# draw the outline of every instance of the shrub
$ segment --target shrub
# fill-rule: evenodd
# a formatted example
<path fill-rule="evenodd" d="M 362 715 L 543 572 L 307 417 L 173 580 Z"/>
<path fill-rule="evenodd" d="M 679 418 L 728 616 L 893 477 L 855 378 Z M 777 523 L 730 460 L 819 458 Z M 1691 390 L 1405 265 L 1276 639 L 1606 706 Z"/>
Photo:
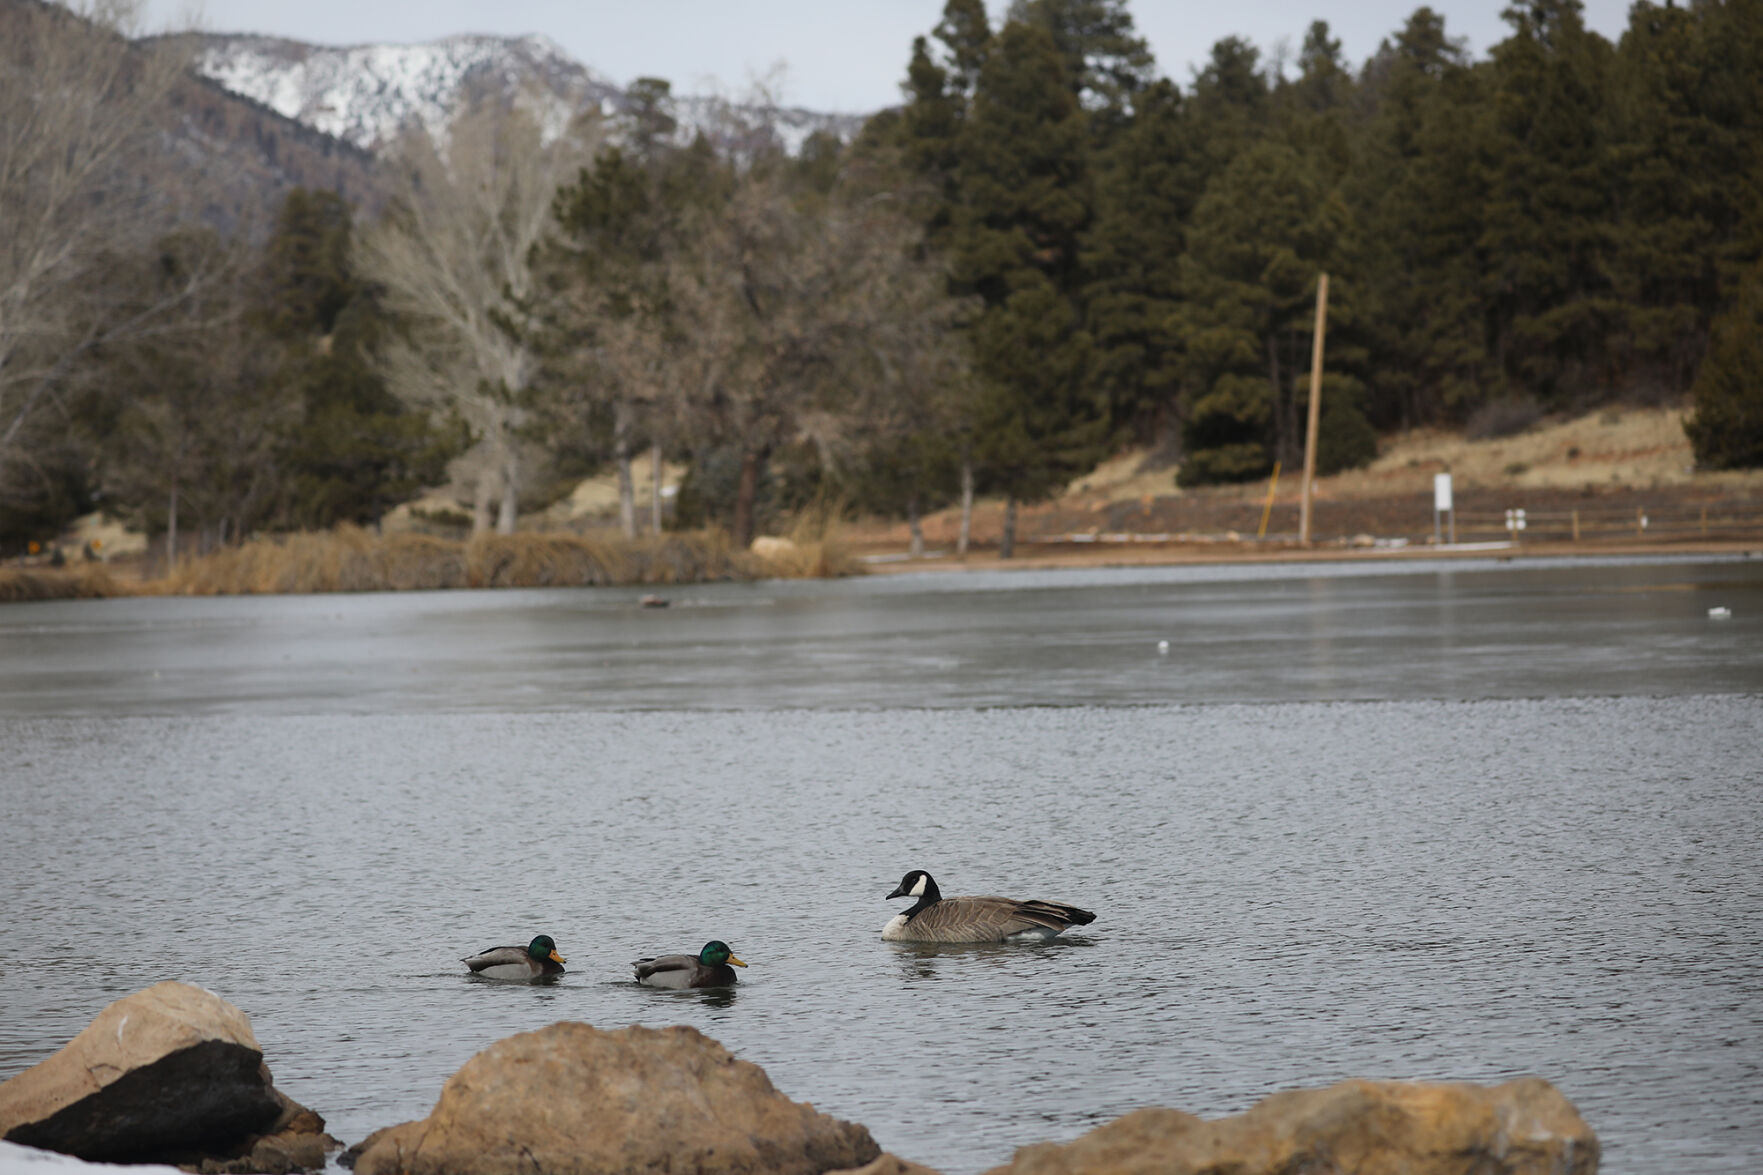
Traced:
<path fill-rule="evenodd" d="M 1692 387 L 1693 413 L 1684 426 L 1700 466 L 1707 469 L 1763 468 L 1763 263 L 1749 274 L 1733 307 L 1714 321 L 1710 348 Z"/>
<path fill-rule="evenodd" d="M 470 587 L 534 587 L 669 584 L 757 578 L 761 575 L 796 577 L 847 574 L 854 566 L 834 543 L 825 541 L 815 558 L 802 565 L 773 566 L 732 548 L 726 533 L 718 529 L 626 540 L 622 536 L 523 532 L 512 535 L 486 535 L 465 542 L 409 533 L 383 537 L 346 525 L 331 531 L 262 538 L 183 562 L 173 574 L 145 586 L 147 591 L 171 594 L 237 594 L 448 589 Z"/>
<path fill-rule="evenodd" d="M 0 603 L 103 598 L 126 594 L 125 590 L 100 566 L 85 566 L 67 570 L 55 570 L 31 568 L 0 569 Z"/>
<path fill-rule="evenodd" d="M 1542 409 L 1535 399 L 1529 396 L 1508 396 L 1486 402 L 1470 416 L 1465 425 L 1466 438 L 1473 440 L 1502 438 L 1521 434 L 1533 426 L 1542 417 Z"/>
<path fill-rule="evenodd" d="M 1254 480 L 1266 475 L 1271 467 L 1271 460 L 1264 445 L 1257 442 L 1243 442 L 1190 450 L 1176 474 L 1176 484 L 1185 487 Z"/>
<path fill-rule="evenodd" d="M 1324 372 L 1317 439 L 1316 470 L 1317 476 L 1327 476 L 1370 464 L 1377 457 L 1377 437 L 1364 411 L 1365 393 L 1363 384 L 1354 377 Z M 1308 385 L 1301 400 L 1308 411 Z"/>

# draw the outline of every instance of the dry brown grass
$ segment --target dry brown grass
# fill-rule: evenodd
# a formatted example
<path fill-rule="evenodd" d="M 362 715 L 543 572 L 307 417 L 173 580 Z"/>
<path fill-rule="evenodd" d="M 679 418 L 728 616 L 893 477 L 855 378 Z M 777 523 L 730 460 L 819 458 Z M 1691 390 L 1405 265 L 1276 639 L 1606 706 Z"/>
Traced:
<path fill-rule="evenodd" d="M 1575 418 L 1544 418 L 1519 435 L 1471 441 L 1463 433 L 1424 429 L 1382 437 L 1379 457 L 1369 466 L 1320 479 L 1315 489 L 1319 500 L 1414 499 L 1430 503 L 1435 473 L 1451 471 L 1458 493 L 1479 490 L 1612 492 L 1627 489 L 1658 489 L 1748 494 L 1763 493 L 1763 470 L 1698 472 L 1683 425 L 1684 408 L 1611 406 Z M 1110 506 L 1135 501 L 1148 512 L 1157 500 L 1193 498 L 1261 502 L 1268 492 L 1267 481 L 1189 491 L 1176 488 L 1169 467 L 1151 466 L 1143 449 L 1122 453 L 1072 483 L 1058 499 L 1023 511 L 1025 522 L 1054 509 L 1067 517 L 1066 529 L 1088 529 L 1070 516 L 1081 510 L 1092 511 L 1094 526 L 1118 530 L 1121 524 L 1110 519 Z M 908 538 L 904 521 L 870 518 L 847 533 L 859 549 L 904 549 Z M 990 497 L 975 503 L 974 542 L 995 544 L 1002 525 L 1003 501 Z M 946 547 L 954 543 L 959 521 L 957 506 L 924 517 L 926 541 Z M 1278 483 L 1276 506 L 1296 504 L 1302 487 L 1300 471 L 1285 469 Z"/>
<path fill-rule="evenodd" d="M 754 556 L 765 575 L 776 578 L 834 578 L 860 574 L 863 570 L 844 536 L 843 516 L 846 504 L 841 500 L 821 498 L 809 503 L 793 519 L 785 536 L 786 542 Z"/>
<path fill-rule="evenodd" d="M 724 532 L 711 531 L 635 539 L 554 533 L 523 533 L 486 536 L 464 542 L 410 533 L 378 536 L 354 527 L 341 527 L 332 532 L 300 533 L 259 539 L 184 562 L 172 575 L 143 585 L 147 592 L 189 595 L 299 593 L 505 587 L 656 585 L 747 579 L 777 572 L 750 556 L 735 551 Z"/>
<path fill-rule="evenodd" d="M 69 569 L 13 568 L 0 569 L 0 603 L 74 599 L 94 599 L 129 594 L 102 566 L 87 565 Z"/>

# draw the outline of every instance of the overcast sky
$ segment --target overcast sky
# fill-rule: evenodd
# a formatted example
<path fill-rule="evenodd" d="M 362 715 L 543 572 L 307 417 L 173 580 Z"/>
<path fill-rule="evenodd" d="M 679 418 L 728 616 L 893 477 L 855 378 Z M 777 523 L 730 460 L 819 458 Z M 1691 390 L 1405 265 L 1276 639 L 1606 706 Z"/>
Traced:
<path fill-rule="evenodd" d="M 269 33 L 328 45 L 425 41 L 456 33 L 545 34 L 561 44 L 582 63 L 621 84 L 644 75 L 668 78 L 677 92 L 738 89 L 782 62 L 784 103 L 830 112 L 867 112 L 897 102 L 912 39 L 937 24 L 944 0 L 496 0 L 201 0 L 196 22 L 207 31 Z M 1218 38 L 1242 35 L 1270 54 L 1283 41 L 1294 54 L 1311 20 L 1326 19 L 1355 68 L 1419 6 L 1419 0 L 1138 0 L 1130 7 L 1164 74 L 1185 85 Z M 1505 35 L 1501 0 L 1431 0 L 1452 35 L 1465 37 L 1476 57 Z M 1626 24 L 1627 0 L 1585 0 L 1587 25 L 1614 41 Z M 189 22 L 190 0 L 146 0 L 152 30 Z M 994 15 L 1008 5 L 991 0 Z"/>

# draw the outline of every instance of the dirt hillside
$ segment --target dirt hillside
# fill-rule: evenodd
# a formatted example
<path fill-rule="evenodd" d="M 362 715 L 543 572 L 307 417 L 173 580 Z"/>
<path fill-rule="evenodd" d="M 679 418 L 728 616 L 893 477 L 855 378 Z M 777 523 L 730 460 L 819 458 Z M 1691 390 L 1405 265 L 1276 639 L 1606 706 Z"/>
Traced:
<path fill-rule="evenodd" d="M 1679 409 L 1625 408 L 1542 422 L 1517 436 L 1475 441 L 1441 430 L 1418 430 L 1384 439 L 1379 457 L 1368 467 L 1318 481 L 1313 493 L 1312 536 L 1318 543 L 1389 547 L 1432 542 L 1434 474 L 1452 474 L 1459 543 L 1505 539 L 1655 542 L 1696 539 L 1763 539 L 1763 472 L 1697 473 Z M 1126 548 L 1253 543 L 1266 518 L 1261 548 L 1295 541 L 1299 532 L 1301 471 L 1283 471 L 1268 509 L 1269 482 L 1183 491 L 1174 484 L 1174 468 L 1155 464 L 1143 451 L 1127 451 L 1075 481 L 1057 498 L 1022 509 L 1018 541 L 1030 546 L 1057 544 L 1084 546 L 1107 560 L 1138 561 Z M 888 557 L 907 548 L 905 523 L 873 519 L 853 526 L 847 535 L 864 553 Z M 959 529 L 959 510 L 950 507 L 924 519 L 924 534 L 933 558 L 952 549 Z M 973 545 L 982 551 L 996 545 L 1002 526 L 1003 502 L 983 499 L 975 508 Z M 1518 535 L 1506 528 L 1506 510 L 1526 510 L 1528 530 Z"/>

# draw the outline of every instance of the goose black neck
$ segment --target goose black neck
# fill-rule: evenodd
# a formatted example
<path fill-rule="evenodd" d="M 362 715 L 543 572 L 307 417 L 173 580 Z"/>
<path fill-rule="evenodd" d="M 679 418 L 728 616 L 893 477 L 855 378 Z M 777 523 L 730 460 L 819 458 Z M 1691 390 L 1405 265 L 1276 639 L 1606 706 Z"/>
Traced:
<path fill-rule="evenodd" d="M 940 900 L 940 892 L 935 882 L 926 875 L 925 880 L 925 892 L 920 896 L 915 904 L 905 911 L 905 916 L 908 921 Z"/>

